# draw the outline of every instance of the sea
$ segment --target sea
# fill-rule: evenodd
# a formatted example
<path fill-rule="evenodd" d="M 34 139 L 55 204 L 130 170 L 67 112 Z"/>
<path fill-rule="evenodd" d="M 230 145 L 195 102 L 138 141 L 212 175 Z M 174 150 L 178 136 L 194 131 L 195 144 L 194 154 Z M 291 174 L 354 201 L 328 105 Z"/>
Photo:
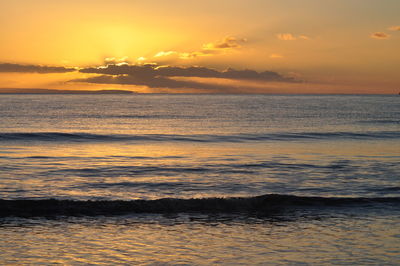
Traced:
<path fill-rule="evenodd" d="M 0 265 L 400 265 L 400 97 L 396 95 L 218 95 L 196 94 L 116 94 L 94 95 L 48 94 L 2 94 L 0 100 Z"/>

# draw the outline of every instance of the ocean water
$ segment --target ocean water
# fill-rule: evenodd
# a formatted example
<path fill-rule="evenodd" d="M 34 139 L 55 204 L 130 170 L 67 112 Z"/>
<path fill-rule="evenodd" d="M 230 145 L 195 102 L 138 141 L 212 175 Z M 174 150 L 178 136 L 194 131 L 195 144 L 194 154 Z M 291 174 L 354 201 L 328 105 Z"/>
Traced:
<path fill-rule="evenodd" d="M 271 264 L 330 264 L 395 265 L 400 263 L 400 100 L 397 96 L 236 95 L 0 95 L 0 240 L 0 264 L 70 264 L 74 265 L 101 264 L 199 265 L 220 264 L 266 265 Z"/>

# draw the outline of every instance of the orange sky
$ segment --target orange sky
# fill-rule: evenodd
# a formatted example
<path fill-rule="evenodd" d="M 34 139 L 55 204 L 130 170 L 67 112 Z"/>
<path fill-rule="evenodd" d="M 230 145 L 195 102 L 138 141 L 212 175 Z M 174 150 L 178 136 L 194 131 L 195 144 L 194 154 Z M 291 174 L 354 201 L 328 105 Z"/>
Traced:
<path fill-rule="evenodd" d="M 125 89 L 139 92 L 278 93 L 380 93 L 397 94 L 400 90 L 400 52 L 400 20 L 398 14 L 400 4 L 399 0 L 347 0 L 303 1 L 287 0 L 275 1 L 265 0 L 171 1 L 91 0 L 80 1 L 74 0 L 14 0 L 0 2 L 0 88 L 103 89 Z M 119 67 L 115 73 L 99 73 L 94 67 L 126 64 L 140 67 L 122 73 Z M 207 76 L 183 69 L 194 66 L 217 71 Z M 174 76 L 161 74 L 157 67 L 180 67 Z M 247 69 L 257 71 L 248 77 L 243 73 L 226 73 L 227 68 L 242 71 Z M 273 72 L 279 75 L 279 79 L 270 79 L 261 73 L 265 71 Z M 147 64 L 153 64 L 154 68 L 144 73 Z"/>

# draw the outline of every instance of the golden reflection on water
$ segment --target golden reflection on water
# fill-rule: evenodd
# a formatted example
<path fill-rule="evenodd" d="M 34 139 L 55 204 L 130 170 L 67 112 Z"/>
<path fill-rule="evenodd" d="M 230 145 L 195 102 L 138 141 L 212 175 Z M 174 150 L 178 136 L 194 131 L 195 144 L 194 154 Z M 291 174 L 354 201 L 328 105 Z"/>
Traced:
<path fill-rule="evenodd" d="M 297 158 L 309 158 L 314 155 L 355 157 L 362 156 L 398 156 L 400 145 L 395 141 L 387 141 L 343 142 L 338 147 L 337 143 L 321 142 L 314 141 L 310 142 L 305 141 L 296 143 L 288 142 L 256 142 L 243 144 L 239 143 L 216 143 L 211 145 L 207 143 L 188 144 L 184 143 L 150 143 L 142 144 L 126 143 L 120 144 L 104 143 L 84 144 L 80 143 L 64 145 L 35 145 L 35 150 L 30 147 L 13 145 L 13 150 L 8 151 L 8 155 L 18 158 L 38 156 L 53 157 L 74 157 L 100 159 L 114 158 L 120 156 L 157 158 L 186 157 L 195 156 L 199 158 L 205 158 L 214 159 L 223 156 L 237 156 L 254 154 L 254 156 L 287 155 L 294 156 Z"/>
<path fill-rule="evenodd" d="M 300 263 L 321 264 L 361 264 L 368 263 L 377 264 L 398 262 L 400 238 L 396 229 L 399 219 L 395 214 L 383 217 L 363 215 L 356 217 L 352 215 L 333 213 L 329 217 L 300 218 L 290 221 L 272 221 L 255 219 L 235 220 L 236 218 L 182 215 L 178 217 L 163 217 L 159 215 L 146 215 L 129 217 L 101 218 L 70 218 L 66 220 L 27 220 L 21 224 L 11 222 L 7 225 L 0 226 L 1 248 L 0 264 L 16 263 L 21 264 L 39 263 L 50 264 L 90 264 L 94 265 L 137 264 L 155 265 L 175 264 L 208 265 L 212 264 L 235 265 L 296 264 Z"/>
<path fill-rule="evenodd" d="M 340 167 L 350 165 L 352 171 L 357 171 L 359 176 L 369 176 L 368 169 L 364 171 L 361 164 L 379 157 L 380 162 L 387 160 L 389 164 L 393 164 L 393 156 L 398 156 L 398 144 L 393 141 L 365 142 L 342 141 L 340 145 L 334 145 L 328 142 L 266 142 L 236 143 L 194 143 L 174 142 L 162 143 L 156 142 L 143 144 L 139 143 L 92 143 L 44 144 L 28 146 L 14 146 L 5 152 L 4 166 L 14 167 L 12 172 L 5 172 L 0 183 L 0 189 L 12 191 L 33 191 L 37 197 L 108 198 L 128 199 L 169 197 L 198 197 L 225 196 L 212 187 L 219 186 L 224 187 L 225 181 L 235 185 L 253 183 L 271 187 L 275 184 L 294 182 L 293 178 L 299 179 L 299 185 L 305 185 L 310 189 L 328 185 L 329 179 L 334 181 L 337 177 L 348 178 L 349 174 L 341 175 L 334 170 L 325 173 L 323 167 L 335 163 Z M 263 190 L 254 187 L 253 192 L 231 191 L 231 196 L 245 196 L 261 194 Z M 303 169 L 303 176 L 299 169 L 284 169 L 293 165 L 315 165 L 320 168 Z M 261 168 L 242 167 L 238 169 L 236 165 L 257 164 L 262 164 Z M 174 184 L 190 184 L 191 188 L 182 188 L 179 193 Z M 274 163 L 281 163 L 283 168 L 273 167 Z M 292 181 L 286 178 L 287 175 L 293 176 Z M 163 194 L 162 186 L 169 186 L 164 188 L 167 194 Z M 128 187 L 117 187 L 125 183 Z M 204 168 L 209 172 L 201 172 Z"/>

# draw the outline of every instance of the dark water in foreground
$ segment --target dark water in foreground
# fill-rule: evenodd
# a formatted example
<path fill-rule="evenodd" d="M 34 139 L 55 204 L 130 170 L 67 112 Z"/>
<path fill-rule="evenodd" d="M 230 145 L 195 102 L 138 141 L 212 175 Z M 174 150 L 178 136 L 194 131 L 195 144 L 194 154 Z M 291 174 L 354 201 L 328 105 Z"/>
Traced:
<path fill-rule="evenodd" d="M 20 263 L 89 264 L 155 264 L 168 262 L 172 264 L 289 264 L 293 263 L 334 264 L 400 264 L 400 104 L 397 96 L 311 96 L 229 95 L 0 95 L 0 102 L 0 224 L 0 251 L 0 264 Z M 276 196 L 255 197 L 269 194 Z"/>

